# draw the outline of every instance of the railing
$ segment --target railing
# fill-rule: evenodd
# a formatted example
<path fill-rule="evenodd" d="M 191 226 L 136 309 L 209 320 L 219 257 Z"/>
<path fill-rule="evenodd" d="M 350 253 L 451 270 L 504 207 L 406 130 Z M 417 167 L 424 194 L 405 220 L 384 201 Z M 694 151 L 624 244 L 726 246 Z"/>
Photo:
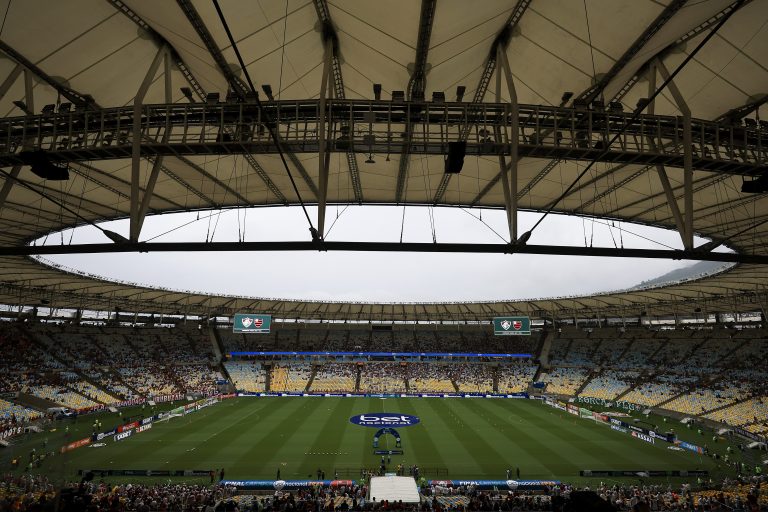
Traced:
<path fill-rule="evenodd" d="M 409 139 L 411 153 L 445 154 L 449 143 L 467 134 L 467 155 L 489 155 L 509 152 L 512 133 L 510 104 L 428 103 L 378 101 L 328 100 L 326 114 L 331 126 L 329 150 L 338 152 L 399 153 Z M 145 105 L 141 110 L 140 131 L 143 155 L 178 154 L 272 153 L 277 151 L 267 129 L 268 125 L 274 127 L 286 149 L 297 153 L 318 152 L 319 100 L 269 102 L 261 110 L 254 103 L 182 104 Z M 603 161 L 633 163 L 662 163 L 681 166 L 683 161 L 683 119 L 675 116 L 643 115 L 633 120 L 631 113 L 598 111 L 559 107 L 520 105 L 519 110 L 519 151 L 522 156 L 579 159 L 598 158 Z M 72 161 L 130 157 L 133 138 L 133 107 L 125 107 L 0 119 L 0 165 L 22 164 L 21 151 L 22 141 L 27 141 L 27 149 L 48 151 L 51 160 Z M 751 175 L 768 160 L 768 132 L 763 125 L 747 126 L 728 126 L 704 120 L 692 120 L 693 168 Z"/>

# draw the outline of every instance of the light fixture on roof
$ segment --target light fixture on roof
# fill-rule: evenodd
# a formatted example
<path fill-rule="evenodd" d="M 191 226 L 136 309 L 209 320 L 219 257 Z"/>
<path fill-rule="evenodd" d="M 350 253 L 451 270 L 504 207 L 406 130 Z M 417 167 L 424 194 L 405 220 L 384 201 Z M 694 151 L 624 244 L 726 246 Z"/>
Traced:
<path fill-rule="evenodd" d="M 34 174 L 43 179 L 55 181 L 64 181 L 69 179 L 68 165 L 64 163 L 53 162 L 46 151 L 39 150 L 33 151 L 22 151 L 19 156 L 25 164 L 29 165 Z"/>
<path fill-rule="evenodd" d="M 381 96 L 382 88 L 381 84 L 373 84 L 374 99 L 378 101 L 381 100 Z"/>
<path fill-rule="evenodd" d="M 368 158 L 369 159 L 365 160 L 365 163 L 369 164 L 373 164 L 376 163 L 374 159 L 373 158 L 373 153 L 369 153 Z"/>
<path fill-rule="evenodd" d="M 184 96 L 190 103 L 194 103 L 195 101 L 191 89 L 188 87 L 181 87 L 180 90 Z"/>
<path fill-rule="evenodd" d="M 567 92 L 564 92 L 561 98 L 561 105 L 564 105 L 573 97 L 574 93 L 570 91 L 565 91 Z"/>
<path fill-rule="evenodd" d="M 264 84 L 261 86 L 264 93 L 270 101 L 274 101 L 273 91 L 271 85 L 267 84 Z"/>
<path fill-rule="evenodd" d="M 465 93 L 466 89 L 466 87 L 462 85 L 456 87 L 456 102 L 461 102 Z"/>

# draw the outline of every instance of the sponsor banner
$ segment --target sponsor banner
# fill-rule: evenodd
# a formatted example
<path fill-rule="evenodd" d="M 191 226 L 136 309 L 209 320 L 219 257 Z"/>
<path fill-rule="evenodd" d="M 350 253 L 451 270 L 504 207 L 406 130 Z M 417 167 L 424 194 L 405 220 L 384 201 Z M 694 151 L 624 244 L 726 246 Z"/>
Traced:
<path fill-rule="evenodd" d="M 703 448 L 693 444 L 678 440 L 674 443 L 676 444 L 682 448 L 692 451 L 699 454 L 703 454 L 704 452 Z"/>
<path fill-rule="evenodd" d="M 612 401 L 594 397 L 586 396 L 578 396 L 576 401 L 583 403 L 605 407 L 613 407 L 631 411 L 640 410 L 643 408 L 639 405 L 624 401 Z"/>
<path fill-rule="evenodd" d="M 573 415 L 579 416 L 579 408 L 573 405 L 569 404 L 567 404 L 566 407 L 567 412 Z"/>
<path fill-rule="evenodd" d="M 595 421 L 597 421 L 605 423 L 609 423 L 610 419 L 607 415 L 595 412 L 593 412 L 592 416 Z"/>
<path fill-rule="evenodd" d="M 233 333 L 269 333 L 271 325 L 271 315 L 255 314 L 243 314 L 239 313 L 234 315 L 233 328 Z"/>
<path fill-rule="evenodd" d="M 655 444 L 655 438 L 643 433 L 635 431 L 631 432 L 632 437 L 639 439 L 651 444 Z"/>
<path fill-rule="evenodd" d="M 292 490 L 299 489 L 306 489 L 318 487 L 329 487 L 333 488 L 342 487 L 350 487 L 354 485 L 353 480 L 251 480 L 227 480 L 220 482 L 221 485 L 234 487 L 238 489 L 253 490 L 279 490 L 288 489 Z"/>
<path fill-rule="evenodd" d="M 414 425 L 419 423 L 420 419 L 416 416 L 398 413 L 366 413 L 351 417 L 349 421 L 354 424 L 367 427 L 404 427 Z"/>
<path fill-rule="evenodd" d="M 226 399 L 228 399 L 236 397 L 238 395 L 235 393 L 228 393 L 230 394 L 225 394 L 219 395 L 219 398 L 223 400 Z"/>
<path fill-rule="evenodd" d="M 610 426 L 612 430 L 619 431 L 617 432 L 627 433 L 628 431 L 627 429 L 621 426 L 613 424 L 610 425 Z"/>
<path fill-rule="evenodd" d="M 148 418 L 143 418 L 141 421 L 141 425 L 145 425 L 152 422 L 153 421 L 153 417 L 146 417 Z"/>
<path fill-rule="evenodd" d="M 493 319 L 494 335 L 500 335 L 504 336 L 509 335 L 531 335 L 531 323 L 529 317 L 519 316 L 521 317 L 497 317 Z"/>
<path fill-rule="evenodd" d="M 560 481 L 548 480 L 431 480 L 428 482 L 430 486 L 451 487 L 474 487 L 480 490 L 504 489 L 515 490 L 545 490 L 555 486 L 560 485 Z"/>
<path fill-rule="evenodd" d="M 140 433 L 145 431 L 151 429 L 153 424 L 152 423 L 148 423 L 140 426 L 136 429 L 136 433 Z"/>
<path fill-rule="evenodd" d="M 115 435 L 117 432 L 118 431 L 115 429 L 97 434 L 96 438 L 97 442 L 107 437 Z"/>
<path fill-rule="evenodd" d="M 593 419 L 595 417 L 594 416 L 591 410 L 584 408 L 580 407 L 579 410 L 579 414 L 581 418 L 589 419 Z"/>
<path fill-rule="evenodd" d="M 131 430 L 139 426 L 139 422 L 138 421 L 134 421 L 117 427 L 117 432 L 119 433 Z"/>
<path fill-rule="evenodd" d="M 89 445 L 93 440 L 89 437 L 87 438 L 81 439 L 68 444 L 61 447 L 60 452 L 63 453 L 70 451 L 83 446 Z"/>
<path fill-rule="evenodd" d="M 738 435 L 746 438 L 756 442 L 766 442 L 768 439 L 752 432 L 743 429 L 738 427 L 732 427 L 733 431 Z"/>
<path fill-rule="evenodd" d="M 24 432 L 24 427 L 22 426 L 15 426 L 17 427 L 12 427 L 5 430 L 0 433 L 0 438 L 4 439 L 10 437 L 20 434 Z"/>
<path fill-rule="evenodd" d="M 134 430 L 129 430 L 127 431 L 119 432 L 114 436 L 114 440 L 115 442 L 120 441 L 129 437 L 134 433 Z"/>

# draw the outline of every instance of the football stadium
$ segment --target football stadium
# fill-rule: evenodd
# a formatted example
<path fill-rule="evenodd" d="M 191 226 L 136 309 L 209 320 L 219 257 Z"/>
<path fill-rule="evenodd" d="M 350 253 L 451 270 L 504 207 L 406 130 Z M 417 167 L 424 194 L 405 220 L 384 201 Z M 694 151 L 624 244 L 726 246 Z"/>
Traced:
<path fill-rule="evenodd" d="M 768 0 L 67 0 L 2 0 L 0 12 L 0 511 L 493 510 L 768 511 L 768 323 Z"/>

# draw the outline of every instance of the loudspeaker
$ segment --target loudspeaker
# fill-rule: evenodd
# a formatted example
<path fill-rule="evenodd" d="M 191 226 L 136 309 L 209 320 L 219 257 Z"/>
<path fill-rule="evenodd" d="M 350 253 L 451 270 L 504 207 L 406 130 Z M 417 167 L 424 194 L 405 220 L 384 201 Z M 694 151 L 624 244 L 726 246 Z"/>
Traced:
<path fill-rule="evenodd" d="M 445 163 L 445 173 L 460 173 L 463 167 L 466 150 L 466 141 L 448 142 L 448 154 Z"/>

